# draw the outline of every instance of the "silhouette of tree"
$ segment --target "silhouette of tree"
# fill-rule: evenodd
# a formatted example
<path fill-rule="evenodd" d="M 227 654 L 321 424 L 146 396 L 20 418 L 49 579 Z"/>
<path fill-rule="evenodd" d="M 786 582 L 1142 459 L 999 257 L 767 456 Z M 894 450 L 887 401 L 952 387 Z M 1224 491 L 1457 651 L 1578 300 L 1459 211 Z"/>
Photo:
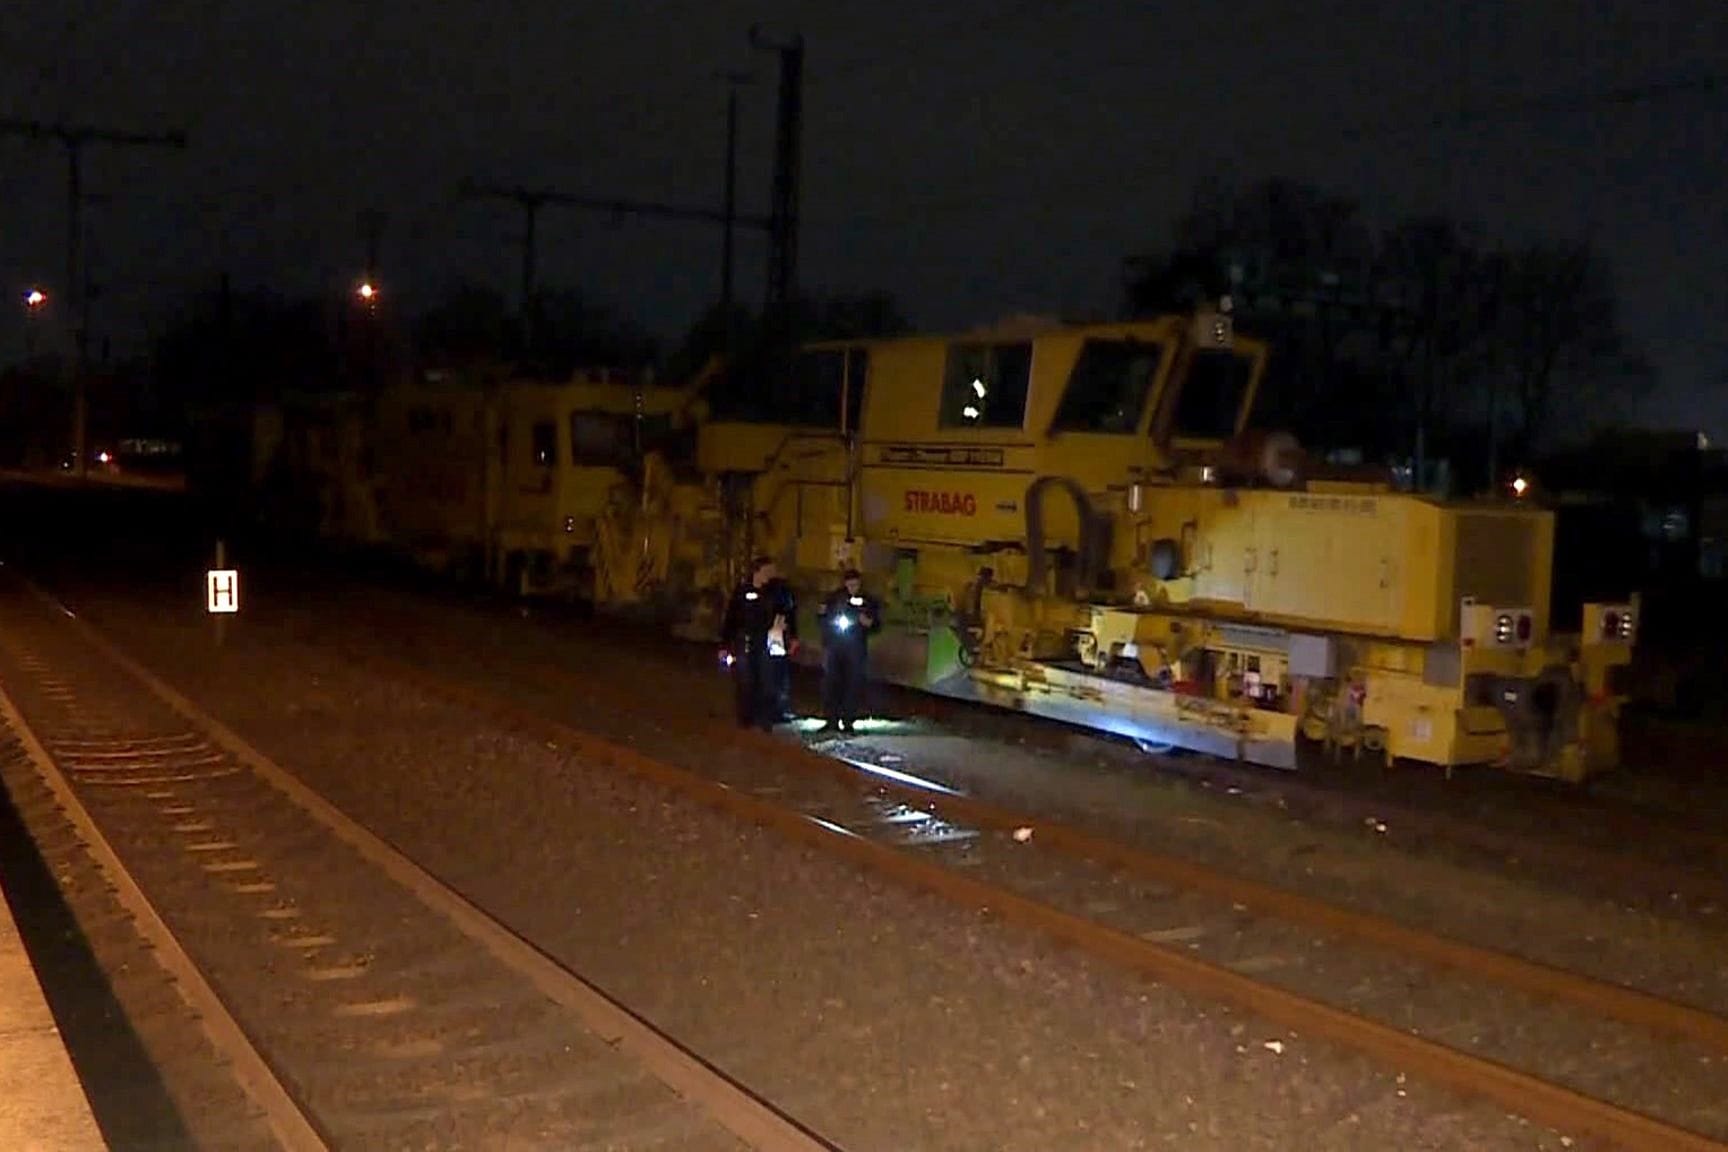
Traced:
<path fill-rule="evenodd" d="M 1612 283 L 1602 259 L 1586 244 L 1533 244 L 1505 253 L 1454 221 L 1427 215 L 1373 228 L 1350 200 L 1290 181 L 1268 180 L 1231 194 L 1207 196 L 1175 223 L 1170 244 L 1155 255 L 1131 257 L 1124 264 L 1125 308 L 1131 316 L 1177 311 L 1229 297 L 1242 330 L 1269 339 L 1276 349 L 1257 419 L 1290 428 L 1312 445 L 1361 447 L 1383 457 L 1398 457 L 1463 438 L 1488 439 L 1518 453 L 1530 451 L 1554 431 L 1560 397 L 1605 407 L 1649 384 L 1649 364 L 1629 349 L 1618 327 Z"/>

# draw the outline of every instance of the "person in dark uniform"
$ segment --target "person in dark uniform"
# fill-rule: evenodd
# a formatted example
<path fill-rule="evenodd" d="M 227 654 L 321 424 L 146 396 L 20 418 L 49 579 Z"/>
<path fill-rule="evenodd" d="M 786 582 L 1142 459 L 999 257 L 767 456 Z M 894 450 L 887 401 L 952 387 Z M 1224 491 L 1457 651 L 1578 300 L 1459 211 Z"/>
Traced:
<path fill-rule="evenodd" d="M 824 649 L 823 699 L 826 718 L 843 732 L 851 731 L 863 707 L 867 670 L 868 638 L 881 628 L 880 603 L 864 592 L 860 572 L 849 568 L 843 575 L 842 586 L 829 594 L 819 608 Z"/>
<path fill-rule="evenodd" d="M 772 670 L 778 722 L 786 722 L 794 719 L 791 697 L 791 665 L 800 645 L 797 620 L 797 600 L 791 585 L 785 578 L 775 574 L 764 590 L 785 622 L 780 651 L 770 651 L 770 666 Z"/>
<path fill-rule="evenodd" d="M 740 726 L 770 730 L 778 717 L 778 691 L 773 650 L 777 648 L 784 652 L 784 629 L 787 623 L 779 611 L 780 603 L 768 588 L 775 577 L 775 565 L 769 557 L 758 557 L 752 562 L 750 575 L 737 587 L 728 604 L 721 629 L 722 657 L 731 666 L 735 689 L 737 716 Z"/>

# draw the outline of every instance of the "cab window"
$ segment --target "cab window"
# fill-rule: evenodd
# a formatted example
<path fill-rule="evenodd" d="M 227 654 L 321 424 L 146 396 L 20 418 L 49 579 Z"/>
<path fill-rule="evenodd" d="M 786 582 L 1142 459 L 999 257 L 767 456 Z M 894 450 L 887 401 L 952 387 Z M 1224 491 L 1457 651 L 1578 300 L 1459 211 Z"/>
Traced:
<path fill-rule="evenodd" d="M 938 425 L 944 428 L 967 428 L 1019 429 L 1023 427 L 1029 387 L 1032 347 L 1031 342 L 958 344 L 949 348 Z"/>
<path fill-rule="evenodd" d="M 1165 353 L 1162 344 L 1133 340 L 1087 339 L 1073 369 L 1052 424 L 1053 431 L 1133 434 L 1138 428 Z"/>
<path fill-rule="evenodd" d="M 808 426 L 839 429 L 841 420 L 841 400 L 845 366 L 845 354 L 842 350 L 800 351 L 794 362 L 794 385 L 797 399 L 795 408 L 797 423 Z"/>
<path fill-rule="evenodd" d="M 533 424 L 531 431 L 531 456 L 533 464 L 538 467 L 551 468 L 557 464 L 556 439 L 556 424 L 551 421 L 539 421 Z"/>
<path fill-rule="evenodd" d="M 1231 350 L 1203 349 L 1195 352 L 1177 399 L 1172 430 L 1177 438 L 1200 440 L 1229 440 L 1234 434 L 1246 399 L 1252 372 L 1252 360 Z"/>
<path fill-rule="evenodd" d="M 572 463 L 578 466 L 599 467 L 618 467 L 628 464 L 634 454 L 632 416 L 620 414 L 591 412 L 573 412 L 570 418 Z"/>

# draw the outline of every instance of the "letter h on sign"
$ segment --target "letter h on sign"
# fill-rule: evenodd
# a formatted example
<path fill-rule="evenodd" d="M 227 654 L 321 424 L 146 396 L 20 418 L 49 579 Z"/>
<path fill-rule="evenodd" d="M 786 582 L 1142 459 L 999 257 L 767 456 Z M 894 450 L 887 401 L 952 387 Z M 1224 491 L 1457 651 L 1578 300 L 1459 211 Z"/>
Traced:
<path fill-rule="evenodd" d="M 238 573 L 234 570 L 208 570 L 207 575 L 207 612 L 214 613 L 238 613 Z"/>

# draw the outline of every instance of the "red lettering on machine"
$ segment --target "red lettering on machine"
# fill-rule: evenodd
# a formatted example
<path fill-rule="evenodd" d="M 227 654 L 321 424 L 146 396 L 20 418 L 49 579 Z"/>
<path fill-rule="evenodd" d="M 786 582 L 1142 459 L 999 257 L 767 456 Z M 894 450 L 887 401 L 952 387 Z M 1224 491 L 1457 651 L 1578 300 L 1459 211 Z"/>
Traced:
<path fill-rule="evenodd" d="M 963 516 L 970 517 L 976 515 L 977 503 L 975 495 L 967 493 L 921 490 L 908 490 L 905 495 L 905 511 L 920 513 Z"/>

